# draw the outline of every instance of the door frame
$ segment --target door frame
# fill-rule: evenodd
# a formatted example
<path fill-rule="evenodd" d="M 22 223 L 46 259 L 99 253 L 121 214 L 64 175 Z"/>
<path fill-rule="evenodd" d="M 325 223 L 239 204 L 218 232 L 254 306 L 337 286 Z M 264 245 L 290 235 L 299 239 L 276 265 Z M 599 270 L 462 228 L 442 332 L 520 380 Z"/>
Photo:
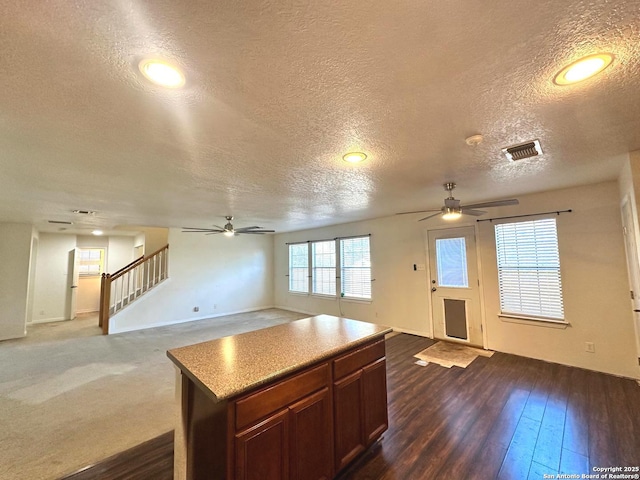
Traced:
<path fill-rule="evenodd" d="M 429 232 L 445 230 L 450 230 L 458 228 L 469 227 L 473 227 L 476 253 L 476 257 L 478 280 L 478 290 L 480 317 L 480 322 L 482 334 L 482 348 L 488 349 L 488 340 L 485 309 L 482 266 L 478 224 L 474 223 L 464 223 L 449 225 L 439 225 L 430 227 L 426 227 L 423 231 L 423 236 L 425 248 L 426 262 L 426 278 L 427 292 L 429 300 L 428 316 L 429 338 L 435 339 L 434 332 L 434 321 L 430 279 L 432 278 L 432 267 L 430 259 L 429 238 Z M 459 343 L 464 344 L 464 342 Z"/>

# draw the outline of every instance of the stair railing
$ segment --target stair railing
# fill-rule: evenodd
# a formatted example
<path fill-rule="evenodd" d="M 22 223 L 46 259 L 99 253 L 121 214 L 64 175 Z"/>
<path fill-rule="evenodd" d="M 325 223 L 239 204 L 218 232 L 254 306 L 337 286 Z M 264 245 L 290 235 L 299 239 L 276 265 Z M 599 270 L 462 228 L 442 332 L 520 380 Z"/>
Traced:
<path fill-rule="evenodd" d="M 168 244 L 149 255 L 140 257 L 112 274 L 102 273 L 101 282 L 99 325 L 105 335 L 109 333 L 109 318 L 134 301 L 149 290 L 168 277 Z"/>

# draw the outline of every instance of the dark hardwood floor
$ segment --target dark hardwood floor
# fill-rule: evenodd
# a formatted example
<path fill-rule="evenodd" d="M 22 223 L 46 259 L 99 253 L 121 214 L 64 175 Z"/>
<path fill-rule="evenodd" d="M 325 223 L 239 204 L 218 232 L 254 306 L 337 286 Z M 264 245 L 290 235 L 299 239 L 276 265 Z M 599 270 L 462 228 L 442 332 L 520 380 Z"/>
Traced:
<path fill-rule="evenodd" d="M 543 479 L 544 475 L 593 473 L 592 467 L 627 466 L 640 466 L 640 386 L 634 381 L 588 371 L 500 353 L 490 358 L 479 357 L 465 369 L 454 367 L 450 369 L 431 364 L 425 367 L 415 366 L 413 355 L 435 342 L 428 339 L 403 334 L 387 339 L 387 365 L 390 427 L 380 442 L 343 477 L 356 480 L 375 479 L 403 480 L 426 479 Z M 65 478 L 69 480 L 105 479 L 172 479 L 172 436 L 168 433 L 106 461 Z"/>

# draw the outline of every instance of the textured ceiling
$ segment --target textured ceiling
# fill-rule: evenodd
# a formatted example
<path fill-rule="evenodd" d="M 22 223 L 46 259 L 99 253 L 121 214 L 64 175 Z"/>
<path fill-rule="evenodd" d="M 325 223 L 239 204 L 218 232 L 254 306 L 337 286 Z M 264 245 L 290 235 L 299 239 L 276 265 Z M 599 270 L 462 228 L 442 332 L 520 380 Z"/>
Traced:
<path fill-rule="evenodd" d="M 444 197 L 443 181 L 457 181 L 456 196 L 467 203 L 614 179 L 627 152 L 640 148 L 640 1 L 513 0 L 505 3 L 476 0 L 374 2 L 300 1 L 140 1 L 0 0 L 0 221 L 31 222 L 44 229 L 47 220 L 67 220 L 108 229 L 136 225 L 172 227 L 220 225 L 224 215 L 235 215 L 237 226 L 256 225 L 286 231 L 390 215 L 402 211 L 439 207 Z M 597 77 L 570 87 L 556 87 L 551 80 L 560 68 L 580 56 L 602 51 L 616 54 L 614 64 Z M 177 63 L 188 77 L 185 88 L 174 91 L 151 86 L 136 69 L 140 58 L 157 55 Z M 506 162 L 500 148 L 538 137 L 545 155 L 516 163 Z M 351 150 L 363 151 L 370 157 L 363 165 L 349 165 L 340 158 Z M 481 132 L 486 140 L 476 148 L 465 145 L 464 138 Z M 96 210 L 94 218 L 73 218 L 72 209 Z"/>

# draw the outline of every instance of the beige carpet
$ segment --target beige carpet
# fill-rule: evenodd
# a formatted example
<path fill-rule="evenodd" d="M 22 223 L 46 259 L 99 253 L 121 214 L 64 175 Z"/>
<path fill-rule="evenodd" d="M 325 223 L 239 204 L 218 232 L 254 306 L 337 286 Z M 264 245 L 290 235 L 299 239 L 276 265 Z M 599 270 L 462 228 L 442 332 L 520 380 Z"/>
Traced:
<path fill-rule="evenodd" d="M 108 336 L 99 335 L 96 319 L 87 318 L 66 322 L 29 326 L 27 338 L 0 342 L 0 480 L 52 480 L 141 443 L 173 429 L 175 423 L 174 366 L 166 356 L 166 350 L 225 336 L 263 328 L 307 317 L 307 315 L 275 309 L 260 311 Z"/>
<path fill-rule="evenodd" d="M 447 368 L 454 366 L 465 368 L 474 360 L 479 356 L 491 357 L 494 352 L 449 342 L 440 341 L 424 350 L 414 356 L 426 364 L 429 363 L 435 363 Z"/>

